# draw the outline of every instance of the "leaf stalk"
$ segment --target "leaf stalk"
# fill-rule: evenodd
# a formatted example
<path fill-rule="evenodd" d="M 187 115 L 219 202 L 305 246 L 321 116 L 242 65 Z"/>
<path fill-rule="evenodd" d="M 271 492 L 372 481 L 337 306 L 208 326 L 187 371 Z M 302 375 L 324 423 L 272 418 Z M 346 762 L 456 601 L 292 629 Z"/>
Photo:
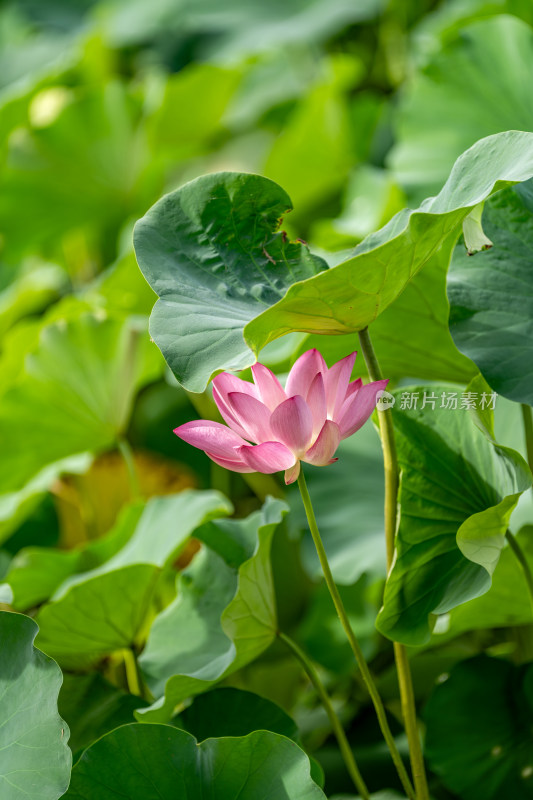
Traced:
<path fill-rule="evenodd" d="M 130 693 L 150 702 L 154 701 L 153 700 L 144 682 L 135 651 L 131 648 L 125 648 L 123 651 L 123 658 L 127 685 Z"/>

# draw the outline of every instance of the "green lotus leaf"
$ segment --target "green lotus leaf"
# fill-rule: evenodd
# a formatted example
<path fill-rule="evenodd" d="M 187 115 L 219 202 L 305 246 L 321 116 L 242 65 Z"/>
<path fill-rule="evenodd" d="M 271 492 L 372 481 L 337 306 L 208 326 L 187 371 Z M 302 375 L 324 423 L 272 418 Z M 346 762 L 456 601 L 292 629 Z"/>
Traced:
<path fill-rule="evenodd" d="M 453 609 L 440 622 L 432 637 L 432 643 L 438 644 L 465 632 L 486 629 L 528 625 L 532 622 L 532 610 L 527 586 L 522 569 L 510 547 L 505 547 L 501 555 L 492 577 L 492 585 L 487 593 Z M 526 526 L 517 533 L 517 541 L 523 552 L 531 570 L 533 571 L 533 526 Z"/>
<path fill-rule="evenodd" d="M 151 602 L 155 586 L 162 569 L 174 559 L 196 529 L 215 516 L 220 516 L 231 512 L 231 505 L 219 492 L 188 490 L 174 496 L 154 498 L 148 502 L 141 516 L 130 515 L 132 525 L 130 537 L 123 547 L 104 563 L 95 569 L 68 577 L 58 588 L 47 605 L 42 607 L 37 616 L 40 627 L 39 646 L 46 652 L 56 658 L 63 667 L 73 669 L 86 668 L 114 651 L 134 647 L 146 621 L 151 614 Z"/>
<path fill-rule="evenodd" d="M 140 663 L 151 691 L 159 700 L 150 708 L 140 712 L 139 716 L 149 721 L 166 721 L 170 719 L 177 704 L 208 689 L 220 680 L 256 658 L 275 640 L 277 628 L 274 591 L 270 561 L 270 549 L 272 537 L 286 510 L 285 503 L 268 497 L 264 507 L 243 520 L 215 520 L 196 530 L 195 537 L 206 544 L 178 579 L 178 593 L 175 601 L 162 612 L 153 623 L 146 647 L 140 658 Z"/>
<path fill-rule="evenodd" d="M 458 349 L 474 361 L 494 391 L 512 400 L 533 405 L 533 276 L 531 268 L 531 251 L 533 247 L 533 210 L 514 189 L 509 189 L 489 199 L 485 205 L 483 217 L 483 229 L 493 241 L 493 248 L 470 259 L 465 253 L 464 248 L 456 247 L 448 275 L 448 295 L 450 303 L 450 330 Z"/>
<path fill-rule="evenodd" d="M 56 800 L 64 794 L 70 782 L 71 752 L 68 746 L 69 728 L 58 713 L 57 700 L 62 681 L 62 674 L 56 663 L 33 646 L 38 627 L 32 619 L 19 614 L 0 611 L 1 670 L 0 675 L 0 712 L 2 723 L 0 730 L 0 795 L 5 800 Z"/>
<path fill-rule="evenodd" d="M 46 605 L 38 612 L 37 619 L 40 629 L 38 644 L 42 650 L 53 657 L 66 670 L 86 670 L 95 665 L 106 656 L 119 650 L 133 648 L 149 614 L 159 571 L 150 564 L 135 564 L 85 581 L 75 585 L 59 600 Z"/>
<path fill-rule="evenodd" d="M 243 337 L 256 355 L 267 343 L 288 332 L 296 330 L 328 334 L 343 334 L 358 331 L 372 323 L 398 296 L 409 282 L 451 236 L 459 234 L 463 222 L 473 208 L 495 191 L 509 184 L 528 180 L 533 174 L 533 133 L 510 131 L 480 140 L 457 159 L 445 184 L 437 196 L 426 200 L 416 210 L 404 209 L 378 232 L 370 235 L 355 249 L 353 257 L 310 279 L 293 284 L 281 300 L 247 323 Z"/>
<path fill-rule="evenodd" d="M 336 453 L 340 461 L 324 469 L 309 468 L 305 470 L 320 530 L 334 576 L 337 582 L 344 585 L 352 585 L 366 572 L 383 578 L 386 573 L 383 508 L 383 460 L 378 434 L 370 421 L 356 435 L 342 442 Z M 321 568 L 309 530 L 300 494 L 296 487 L 292 487 L 289 497 L 291 508 L 289 524 L 303 532 L 302 551 L 303 564 L 312 578 L 318 581 L 322 576 Z"/>
<path fill-rule="evenodd" d="M 473 20 L 468 24 L 458 24 L 454 32 L 446 34 L 444 47 L 417 70 L 403 92 L 396 115 L 396 142 L 388 158 L 388 163 L 395 177 L 407 190 L 411 199 L 416 201 L 438 190 L 458 156 L 480 138 L 508 130 L 533 131 L 532 91 L 533 77 L 533 29 L 525 22 L 513 16 L 501 14 L 490 19 Z"/>
<path fill-rule="evenodd" d="M 195 736 L 198 741 L 214 738 L 245 736 L 257 730 L 267 730 L 298 741 L 298 729 L 294 721 L 275 703 L 251 692 L 224 686 L 197 696 L 192 704 L 172 720 L 173 724 Z"/>
<path fill-rule="evenodd" d="M 531 486 L 531 474 L 523 458 L 512 449 L 498 445 L 475 424 L 466 408 L 441 407 L 453 393 L 461 400 L 461 387 L 432 385 L 411 390 L 419 397 L 418 408 L 402 409 L 402 393 L 397 394 L 397 405 L 393 411 L 402 478 L 399 498 L 401 513 L 396 545 L 397 555 L 385 587 L 384 603 L 377 620 L 379 630 L 394 640 L 409 644 L 422 644 L 430 638 L 429 616 L 447 612 L 459 605 L 486 592 L 491 584 L 491 577 L 505 543 L 505 536 L 510 516 L 521 494 Z M 424 393 L 430 400 L 424 405 Z"/>
<path fill-rule="evenodd" d="M 11 561 L 5 577 L 13 592 L 13 608 L 19 611 L 27 610 L 50 599 L 59 587 L 73 575 L 86 572 L 99 566 L 110 559 L 130 539 L 144 509 L 144 503 L 139 501 L 128 506 L 122 511 L 113 529 L 104 537 L 90 541 L 71 550 L 49 547 L 26 547 L 18 551 Z"/>
<path fill-rule="evenodd" d="M 75 763 L 86 748 L 107 733 L 122 725 L 135 722 L 134 712 L 143 702 L 139 697 L 127 693 L 110 684 L 98 672 L 84 675 L 66 673 L 59 696 L 58 705 L 61 715 L 66 721 L 70 729 L 69 745 L 73 752 Z"/>
<path fill-rule="evenodd" d="M 426 752 L 431 767 L 448 788 L 466 800 L 498 800 L 509 797 L 515 800 L 529 800 L 533 789 L 533 745 L 531 737 L 531 719 L 533 715 L 533 668 L 531 664 L 518 667 L 506 661 L 482 655 L 457 664 L 445 681 L 436 687 L 425 711 L 426 732 Z"/>
<path fill-rule="evenodd" d="M 259 176 L 235 173 L 220 173 L 199 178 L 160 200 L 137 224 L 135 230 L 135 251 L 141 270 L 159 298 L 152 313 L 150 328 L 153 337 L 179 381 L 191 391 L 202 391 L 212 374 L 222 369 L 238 369 L 251 365 L 250 354 L 244 343 L 242 332 L 245 324 L 264 309 L 281 299 L 292 282 L 305 279 L 326 268 L 325 262 L 311 255 L 303 244 L 289 242 L 278 229 L 281 217 L 292 207 L 287 194 L 273 182 Z"/>
<path fill-rule="evenodd" d="M 121 727 L 103 737 L 85 752 L 73 770 L 71 784 L 64 800 L 112 800 L 126 796 L 131 800 L 195 800 L 203 796 L 218 800 L 320 800 L 326 797 L 311 777 L 309 760 L 303 751 L 292 741 L 278 734 L 266 731 L 257 731 L 245 737 L 213 738 L 199 744 L 194 737 L 182 730 L 159 724 L 134 724 Z"/>
<path fill-rule="evenodd" d="M 330 269 L 299 243 L 290 243 L 278 229 L 281 216 L 292 206 L 288 197 L 276 184 L 258 176 L 235 173 L 222 173 L 197 179 L 159 201 L 136 225 L 135 248 L 140 268 L 159 297 L 151 317 L 151 333 L 179 381 L 190 390 L 202 392 L 211 376 L 221 369 L 241 369 L 252 364 L 260 350 L 271 341 L 291 331 L 337 335 L 353 333 L 371 324 L 401 293 L 409 282 L 442 246 L 460 233 L 462 224 L 474 207 L 503 186 L 527 180 L 533 175 L 533 134 L 510 131 L 479 141 L 458 159 L 439 195 L 424 201 L 418 209 L 401 211 L 384 228 L 364 240 L 349 259 Z"/>
<path fill-rule="evenodd" d="M 44 490 L 46 480 L 53 482 L 62 466 L 55 463 L 85 452 L 97 452 L 113 446 L 127 427 L 134 398 L 139 388 L 160 375 L 161 365 L 149 338 L 135 319 L 122 321 L 86 314 L 68 321 L 62 320 L 44 327 L 36 350 L 27 355 L 23 372 L 0 398 L 0 432 L 3 454 L 0 464 L 0 510 L 4 505 L 5 537 L 10 533 L 9 519 L 16 514 L 20 503 L 29 502 L 33 495 Z M 31 447 L 21 445 L 30 435 Z"/>

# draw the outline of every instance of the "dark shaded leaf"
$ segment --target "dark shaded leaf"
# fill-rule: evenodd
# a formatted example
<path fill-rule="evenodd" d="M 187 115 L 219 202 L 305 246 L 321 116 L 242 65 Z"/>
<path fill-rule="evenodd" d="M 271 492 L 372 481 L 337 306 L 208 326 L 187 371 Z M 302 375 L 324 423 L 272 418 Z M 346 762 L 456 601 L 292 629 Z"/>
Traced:
<path fill-rule="evenodd" d="M 71 785 L 65 800 L 112 800 L 126 796 L 131 800 L 195 800 L 205 795 L 215 800 L 319 800 L 326 797 L 311 778 L 309 760 L 293 741 L 274 733 L 259 730 L 246 737 L 210 739 L 199 745 L 193 736 L 170 726 L 157 724 L 135 724 L 122 727 L 102 738 L 85 752 L 73 771 Z"/>
<path fill-rule="evenodd" d="M 515 800 L 529 800 L 533 792 L 533 745 L 531 735 L 533 719 L 533 665 L 518 667 L 508 662 L 483 655 L 456 665 L 445 682 L 437 686 L 426 708 L 425 719 L 427 724 L 426 753 L 432 768 L 442 779 L 445 785 L 466 800 L 501 800 L 506 797 Z"/>
<path fill-rule="evenodd" d="M 515 401 L 533 405 L 533 272 L 531 268 L 531 254 L 533 247 L 533 214 L 514 190 L 510 189 L 486 201 L 483 217 L 483 228 L 494 244 L 491 249 L 469 258 L 462 247 L 456 247 L 448 273 L 448 295 L 450 303 L 450 331 L 458 348 L 474 361 L 492 388 L 499 393 Z"/>

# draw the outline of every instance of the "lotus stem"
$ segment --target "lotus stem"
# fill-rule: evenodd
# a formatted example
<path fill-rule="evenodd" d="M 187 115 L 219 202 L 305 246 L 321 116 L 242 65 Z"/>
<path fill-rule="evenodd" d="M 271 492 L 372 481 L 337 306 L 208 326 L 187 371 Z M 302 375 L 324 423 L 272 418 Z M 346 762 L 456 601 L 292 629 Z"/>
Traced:
<path fill-rule="evenodd" d="M 521 404 L 522 413 L 526 446 L 527 460 L 531 471 L 533 472 L 533 414 L 531 406 L 525 404 Z"/>
<path fill-rule="evenodd" d="M 352 628 L 338 589 L 333 578 L 325 550 L 319 531 L 303 470 L 301 470 L 298 479 L 298 483 L 311 533 L 317 552 L 327 586 L 339 618 L 357 662 L 361 675 L 374 706 L 380 727 L 390 752 L 406 794 L 409 800 L 416 800 L 416 796 L 390 728 L 383 702 L 357 639 Z"/>
<path fill-rule="evenodd" d="M 413 684 L 409 662 L 405 646 L 395 641 L 393 645 L 398 678 L 403 719 L 409 745 L 411 765 L 417 800 L 429 800 L 429 793 L 417 721 Z M 385 530 L 387 561 L 387 568 L 390 572 L 394 557 L 397 522 L 397 512 L 399 481 L 399 470 L 391 408 L 377 411 L 384 459 L 385 489 Z M 374 381 L 383 379 L 381 371 L 367 327 L 359 332 L 359 339 L 370 379 Z"/>
<path fill-rule="evenodd" d="M 520 566 L 526 582 L 532 609 L 533 611 L 533 574 L 524 552 L 513 534 L 508 529 L 505 535 L 510 547 Z"/>
<path fill-rule="evenodd" d="M 338 742 L 340 750 L 348 772 L 362 800 L 370 800 L 370 793 L 363 779 L 342 725 L 329 696 L 313 664 L 297 643 L 284 633 L 278 632 L 279 637 L 299 661 L 314 687 L 325 709 Z"/>

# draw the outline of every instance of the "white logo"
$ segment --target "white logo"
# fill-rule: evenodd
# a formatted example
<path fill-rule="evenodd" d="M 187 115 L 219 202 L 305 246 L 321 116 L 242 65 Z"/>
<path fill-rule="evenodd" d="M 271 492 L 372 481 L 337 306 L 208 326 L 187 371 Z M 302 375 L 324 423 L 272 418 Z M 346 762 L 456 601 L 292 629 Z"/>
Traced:
<path fill-rule="evenodd" d="M 378 394 L 378 399 L 376 404 L 376 408 L 380 411 L 382 411 L 393 407 L 397 399 L 390 393 L 385 390 L 381 390 Z"/>

